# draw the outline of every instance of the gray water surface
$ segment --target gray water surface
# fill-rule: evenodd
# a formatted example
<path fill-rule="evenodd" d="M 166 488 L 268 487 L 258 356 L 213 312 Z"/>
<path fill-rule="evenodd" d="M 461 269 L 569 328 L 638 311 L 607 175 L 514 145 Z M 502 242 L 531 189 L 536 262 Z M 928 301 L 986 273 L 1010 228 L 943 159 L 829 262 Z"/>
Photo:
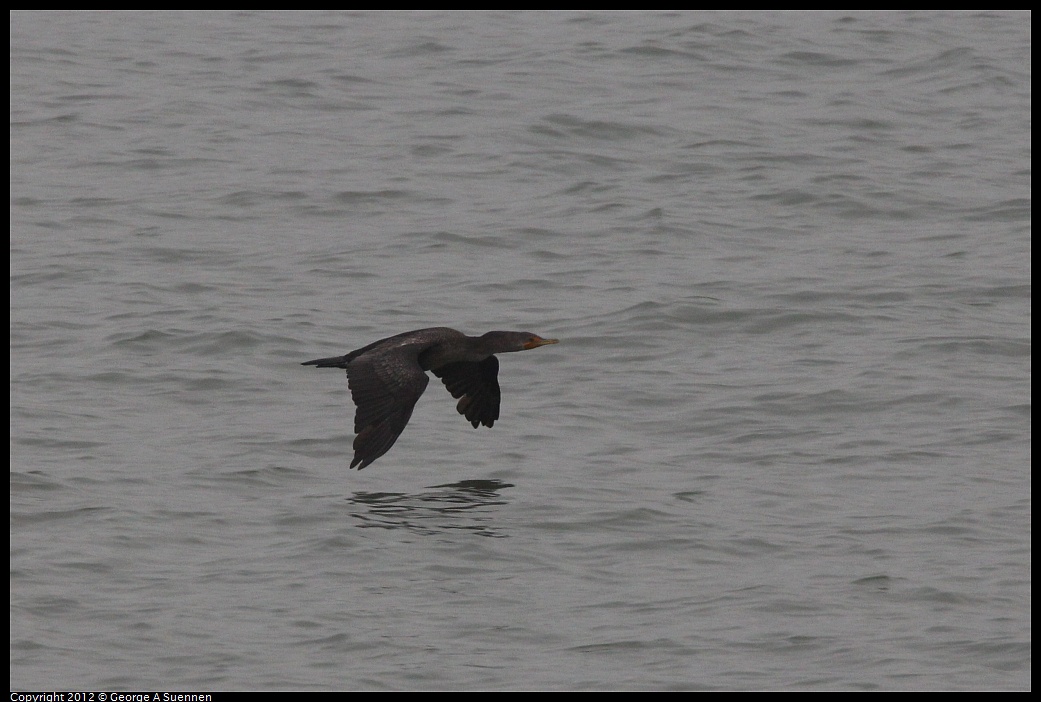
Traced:
<path fill-rule="evenodd" d="M 1026 13 L 614 13 L 600 12 L 118 13 L 11 13 L 11 689 L 845 689 L 1029 689 L 1031 684 L 1031 15 Z M 299 366 L 408 329 L 446 325 L 468 332 L 515 328 L 562 339 L 559 345 L 501 357 L 502 416 L 493 429 L 471 429 L 435 378 L 395 448 L 363 472 L 349 471 L 354 413 L 343 372 Z"/>

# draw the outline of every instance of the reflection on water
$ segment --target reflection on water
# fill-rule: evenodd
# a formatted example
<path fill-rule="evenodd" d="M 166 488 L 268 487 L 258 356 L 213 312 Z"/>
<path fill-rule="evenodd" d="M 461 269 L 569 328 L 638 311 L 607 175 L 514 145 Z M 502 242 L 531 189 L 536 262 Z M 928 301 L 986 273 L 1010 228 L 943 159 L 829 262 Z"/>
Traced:
<path fill-rule="evenodd" d="M 506 503 L 500 492 L 514 485 L 496 480 L 468 480 L 455 483 L 432 486 L 421 492 L 411 493 L 357 492 L 347 500 L 360 509 L 351 514 L 358 522 L 358 527 L 369 528 L 404 529 L 425 534 L 437 534 L 452 530 L 467 530 L 481 536 L 496 537 L 506 536 L 492 527 L 494 507 Z"/>

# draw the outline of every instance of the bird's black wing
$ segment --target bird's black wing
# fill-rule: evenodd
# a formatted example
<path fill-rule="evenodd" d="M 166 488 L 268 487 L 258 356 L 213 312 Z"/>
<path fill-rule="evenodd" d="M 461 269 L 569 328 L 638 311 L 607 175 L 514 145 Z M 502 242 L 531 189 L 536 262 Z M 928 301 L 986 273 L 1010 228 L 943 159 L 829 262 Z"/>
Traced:
<path fill-rule="evenodd" d="M 456 409 L 476 428 L 481 424 L 491 428 L 498 418 L 501 398 L 497 376 L 499 365 L 494 354 L 479 362 L 461 362 L 451 363 L 431 370 L 440 378 L 454 398 L 461 398 Z"/>
<path fill-rule="evenodd" d="M 375 352 L 358 356 L 346 364 L 349 387 L 356 407 L 355 426 L 356 437 L 353 444 L 355 454 L 350 467 L 364 468 L 389 450 L 408 423 L 416 403 L 428 384 L 428 377 L 418 363 L 419 348 L 402 346 L 385 353 Z"/>

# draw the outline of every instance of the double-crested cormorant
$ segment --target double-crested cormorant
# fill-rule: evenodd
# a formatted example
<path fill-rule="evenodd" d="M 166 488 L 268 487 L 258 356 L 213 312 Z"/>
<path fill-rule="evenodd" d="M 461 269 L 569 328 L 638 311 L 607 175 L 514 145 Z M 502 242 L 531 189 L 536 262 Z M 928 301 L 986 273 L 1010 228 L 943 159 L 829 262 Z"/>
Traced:
<path fill-rule="evenodd" d="M 478 337 L 471 337 L 451 328 L 437 327 L 406 332 L 384 339 L 341 356 L 312 360 L 301 364 L 345 369 L 353 399 L 356 405 L 354 450 L 355 454 L 350 467 L 364 468 L 389 450 L 402 432 L 428 383 L 427 370 L 431 371 L 442 380 L 453 397 L 460 399 L 456 408 L 475 428 L 482 424 L 490 428 L 499 416 L 500 390 L 497 380 L 498 361 L 494 354 L 525 350 L 559 342 L 527 332 L 493 331 Z"/>

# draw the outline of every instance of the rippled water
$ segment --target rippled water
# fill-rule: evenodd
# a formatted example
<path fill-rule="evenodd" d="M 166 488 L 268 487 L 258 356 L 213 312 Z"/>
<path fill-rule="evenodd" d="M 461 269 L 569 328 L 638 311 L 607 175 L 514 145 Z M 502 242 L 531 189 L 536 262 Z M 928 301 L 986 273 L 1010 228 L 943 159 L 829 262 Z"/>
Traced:
<path fill-rule="evenodd" d="M 11 689 L 1030 689 L 1031 554 L 1030 14 L 1021 13 L 13 13 L 11 26 Z M 493 429 L 472 430 L 433 381 L 395 448 L 363 472 L 349 471 L 353 411 L 342 372 L 299 366 L 408 329 L 446 325 L 472 333 L 525 328 L 563 343 L 501 358 L 502 416 Z"/>

